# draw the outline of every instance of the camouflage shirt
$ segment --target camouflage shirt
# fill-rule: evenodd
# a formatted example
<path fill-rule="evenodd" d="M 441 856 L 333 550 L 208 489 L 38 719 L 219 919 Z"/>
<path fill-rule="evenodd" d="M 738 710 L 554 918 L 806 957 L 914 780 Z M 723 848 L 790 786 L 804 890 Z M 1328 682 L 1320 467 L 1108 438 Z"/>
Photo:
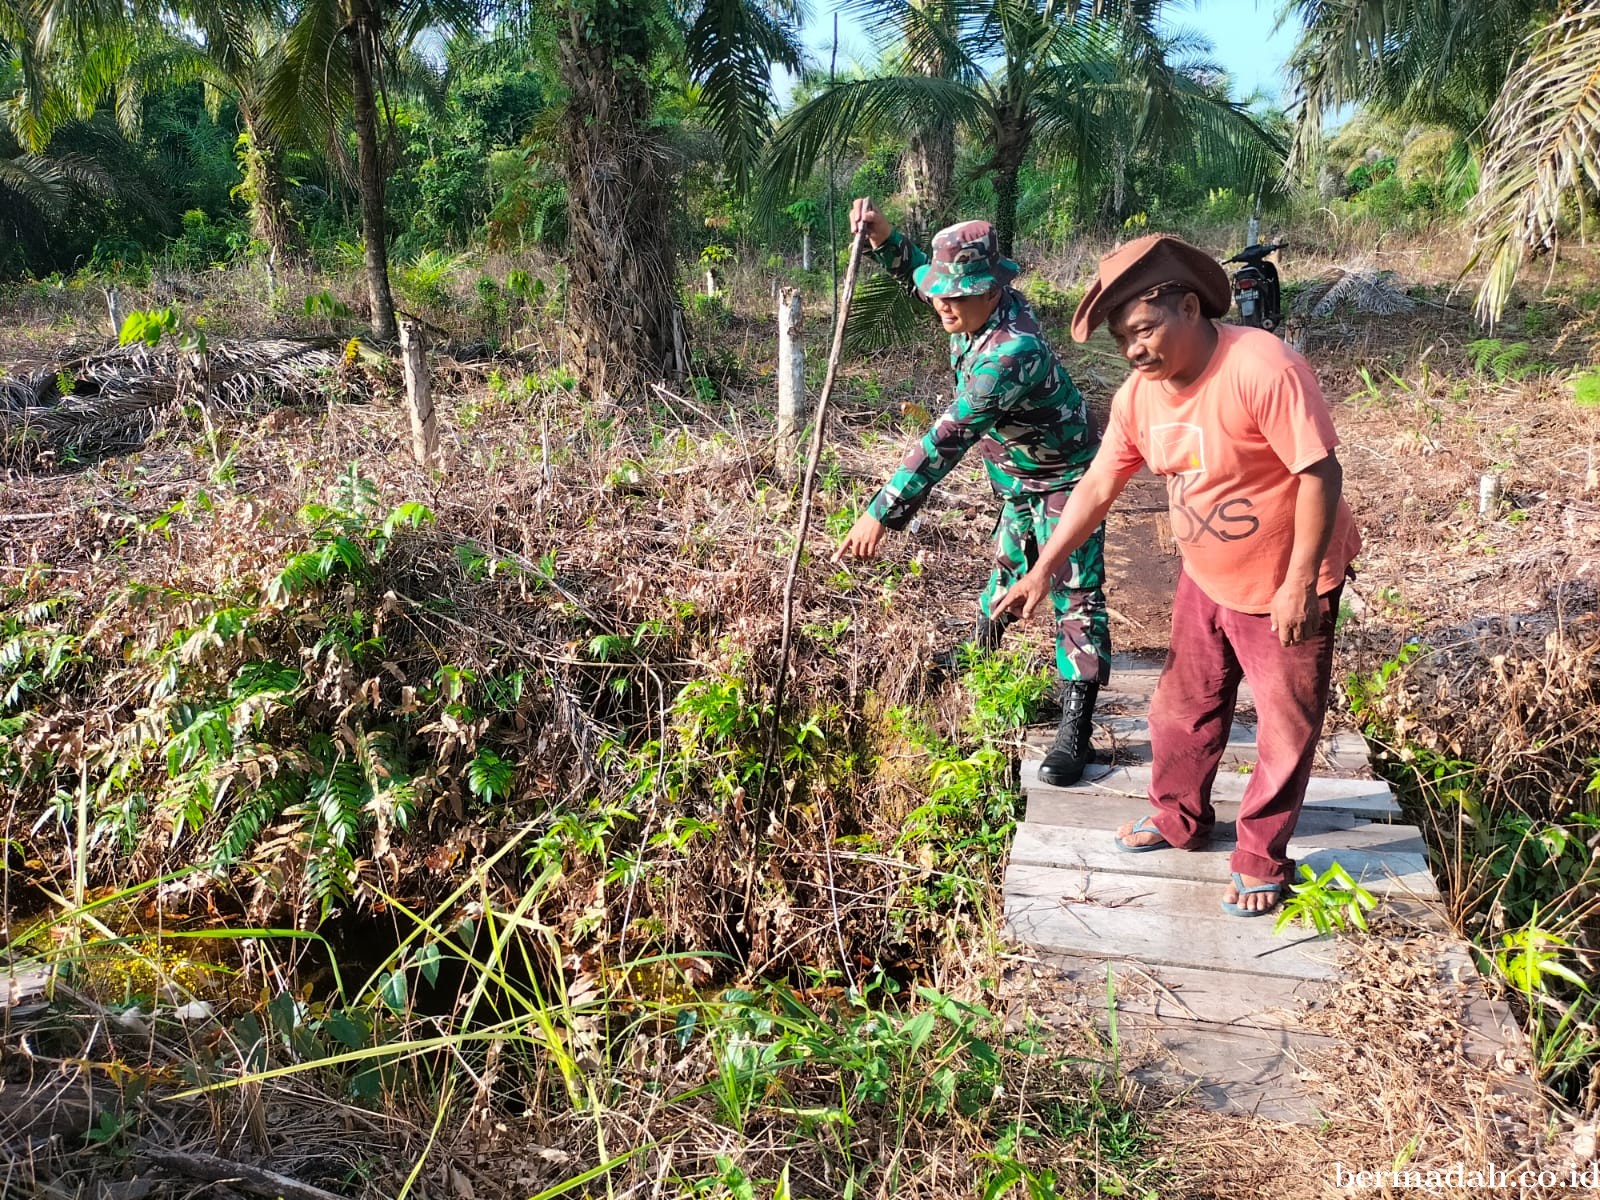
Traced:
<path fill-rule="evenodd" d="M 1085 403 L 1047 341 L 1027 300 L 1008 285 L 988 323 L 974 334 L 951 334 L 951 363 L 957 377 L 953 402 L 905 457 L 899 469 L 868 505 L 867 512 L 891 529 L 902 529 L 933 488 L 974 444 L 980 445 L 990 483 L 999 496 L 1052 492 L 1068 488 L 1083 476 L 1099 445 Z M 912 291 L 913 271 L 929 259 L 897 230 L 872 256 Z"/>

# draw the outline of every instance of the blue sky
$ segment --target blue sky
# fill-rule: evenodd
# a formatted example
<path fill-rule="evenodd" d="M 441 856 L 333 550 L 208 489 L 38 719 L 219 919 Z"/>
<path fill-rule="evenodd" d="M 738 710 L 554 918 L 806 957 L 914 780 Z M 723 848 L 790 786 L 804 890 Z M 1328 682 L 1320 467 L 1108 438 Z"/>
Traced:
<path fill-rule="evenodd" d="M 1281 98 L 1284 65 L 1292 48 L 1296 30 L 1290 27 L 1273 34 L 1279 0 L 1193 0 L 1169 6 L 1164 24 L 1198 31 L 1214 45 L 1213 58 L 1234 77 L 1238 93 L 1245 96 L 1259 88 L 1274 98 Z M 826 0 L 813 0 L 813 14 L 805 29 L 805 42 L 820 65 L 827 67 L 833 36 L 833 4 Z M 839 14 L 839 64 L 842 69 L 854 59 L 871 59 L 872 43 L 853 16 Z M 780 98 L 787 98 L 788 84 L 778 72 Z"/>

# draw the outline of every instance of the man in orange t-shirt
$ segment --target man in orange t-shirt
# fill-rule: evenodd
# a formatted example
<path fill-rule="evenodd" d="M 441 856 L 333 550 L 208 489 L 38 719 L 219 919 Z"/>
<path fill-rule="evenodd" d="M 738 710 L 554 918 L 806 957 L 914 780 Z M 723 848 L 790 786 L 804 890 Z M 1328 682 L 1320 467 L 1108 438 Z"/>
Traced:
<path fill-rule="evenodd" d="M 1258 708 L 1257 763 L 1243 797 L 1222 911 L 1233 915 L 1260 916 L 1276 908 L 1294 875 L 1287 849 L 1303 801 L 1326 708 L 1339 593 L 1360 541 L 1342 491 L 1336 434 L 1317 380 L 1304 357 L 1264 330 L 1216 324 L 1232 303 L 1227 276 L 1213 258 L 1174 237 L 1157 234 L 1131 241 L 1108 254 L 1074 318 L 1072 333 L 1082 343 L 1103 320 L 1134 370 L 1115 395 L 1102 445 L 1032 570 L 1001 599 L 995 611 L 1030 614 L 1047 592 L 1052 573 L 1101 521 L 1130 478 L 1144 464 L 1167 481 L 1172 528 L 1184 562 L 1174 599 L 1170 649 L 1150 710 L 1153 814 L 1121 826 L 1115 840 L 1127 852 L 1204 848 L 1215 822 L 1209 794 L 1229 735 L 1239 683 L 1249 678 Z"/>

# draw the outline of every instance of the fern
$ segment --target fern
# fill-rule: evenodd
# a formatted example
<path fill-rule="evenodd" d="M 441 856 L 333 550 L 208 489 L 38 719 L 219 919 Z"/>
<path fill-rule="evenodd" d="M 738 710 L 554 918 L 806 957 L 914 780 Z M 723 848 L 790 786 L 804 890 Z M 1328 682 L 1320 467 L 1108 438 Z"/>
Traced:
<path fill-rule="evenodd" d="M 1469 343 L 1467 348 L 1472 358 L 1474 371 L 1480 375 L 1489 374 L 1498 383 L 1521 379 L 1536 373 L 1541 369 L 1540 364 L 1528 361 L 1532 349 L 1527 342 L 1506 342 L 1497 338 L 1483 338 Z"/>
<path fill-rule="evenodd" d="M 317 907 L 320 920 L 325 920 L 332 906 L 348 894 L 349 883 L 354 873 L 354 857 L 349 849 L 334 842 L 326 835 L 326 831 L 319 829 L 313 833 L 308 846 L 304 877 L 306 888 L 306 899 Z"/>
<path fill-rule="evenodd" d="M 35 689 L 43 682 L 37 671 L 24 671 L 16 676 L 0 700 L 0 708 L 11 709 L 18 707 L 24 694 Z"/>
<path fill-rule="evenodd" d="M 467 775 L 469 791 L 486 803 L 505 798 L 509 793 L 514 777 L 514 764 L 502 758 L 491 750 L 484 748 L 479 750 L 469 765 Z"/>
<path fill-rule="evenodd" d="M 232 756 L 234 744 L 227 706 L 200 708 L 184 702 L 174 707 L 174 732 L 167 744 L 165 753 L 170 777 L 176 779 L 189 767 L 203 759 L 217 764 Z"/>
<path fill-rule="evenodd" d="M 416 502 L 403 502 L 392 509 L 381 525 L 381 536 L 386 539 L 392 537 L 396 529 L 403 525 L 415 529 L 426 523 L 432 522 L 435 518 L 433 512 L 424 505 Z"/>
<path fill-rule="evenodd" d="M 365 551 L 360 544 L 343 535 L 331 535 L 318 549 L 302 552 L 292 556 L 278 575 L 269 583 L 268 596 L 275 603 L 283 604 L 295 597 L 327 584 L 342 571 L 357 579 L 365 578 L 369 565 Z"/>
<path fill-rule="evenodd" d="M 287 772 L 262 782 L 253 795 L 238 808 L 229 820 L 213 851 L 212 862 L 215 869 L 225 869 L 240 860 L 256 843 L 262 830 L 291 806 L 304 800 L 305 780 L 299 773 Z"/>
<path fill-rule="evenodd" d="M 365 809 L 374 816 L 382 827 L 407 828 L 419 802 L 419 792 L 411 776 L 403 765 L 394 733 L 385 729 L 365 732 L 358 741 L 358 754 L 371 797 Z"/>
<path fill-rule="evenodd" d="M 334 490 L 334 506 L 352 518 L 368 517 L 375 514 L 380 504 L 379 490 L 375 481 L 360 474 L 358 466 L 353 460 L 341 476 Z"/>
<path fill-rule="evenodd" d="M 359 764 L 346 760 L 335 763 L 326 774 L 315 779 L 310 787 L 308 799 L 314 801 L 321 826 L 335 846 L 346 848 L 355 842 L 362 823 L 362 813 L 373 793 Z"/>
<path fill-rule="evenodd" d="M 41 626 L 53 617 L 56 611 L 67 603 L 68 598 L 63 596 L 54 596 L 35 601 L 24 607 L 21 612 L 21 619 L 27 626 Z"/>
<path fill-rule="evenodd" d="M 244 638 L 259 612 L 255 607 L 230 606 L 216 610 L 196 626 L 175 631 L 169 638 L 166 653 L 185 663 L 198 663 L 207 650 L 220 648 Z"/>

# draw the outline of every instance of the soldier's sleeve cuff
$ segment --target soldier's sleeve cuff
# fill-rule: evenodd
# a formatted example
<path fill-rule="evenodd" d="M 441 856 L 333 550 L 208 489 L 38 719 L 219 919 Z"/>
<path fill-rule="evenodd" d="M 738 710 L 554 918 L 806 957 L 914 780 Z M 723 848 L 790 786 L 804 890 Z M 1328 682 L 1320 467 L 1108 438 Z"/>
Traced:
<path fill-rule="evenodd" d="M 921 497 L 908 498 L 899 497 L 889 498 L 881 491 L 869 505 L 867 511 L 871 515 L 889 530 L 899 532 L 907 526 L 920 505 Z"/>
<path fill-rule="evenodd" d="M 904 234 L 897 229 L 891 231 L 890 236 L 879 246 L 874 247 L 869 243 L 866 251 L 879 262 L 886 265 L 895 261 L 901 256 L 903 247 L 907 240 Z"/>

